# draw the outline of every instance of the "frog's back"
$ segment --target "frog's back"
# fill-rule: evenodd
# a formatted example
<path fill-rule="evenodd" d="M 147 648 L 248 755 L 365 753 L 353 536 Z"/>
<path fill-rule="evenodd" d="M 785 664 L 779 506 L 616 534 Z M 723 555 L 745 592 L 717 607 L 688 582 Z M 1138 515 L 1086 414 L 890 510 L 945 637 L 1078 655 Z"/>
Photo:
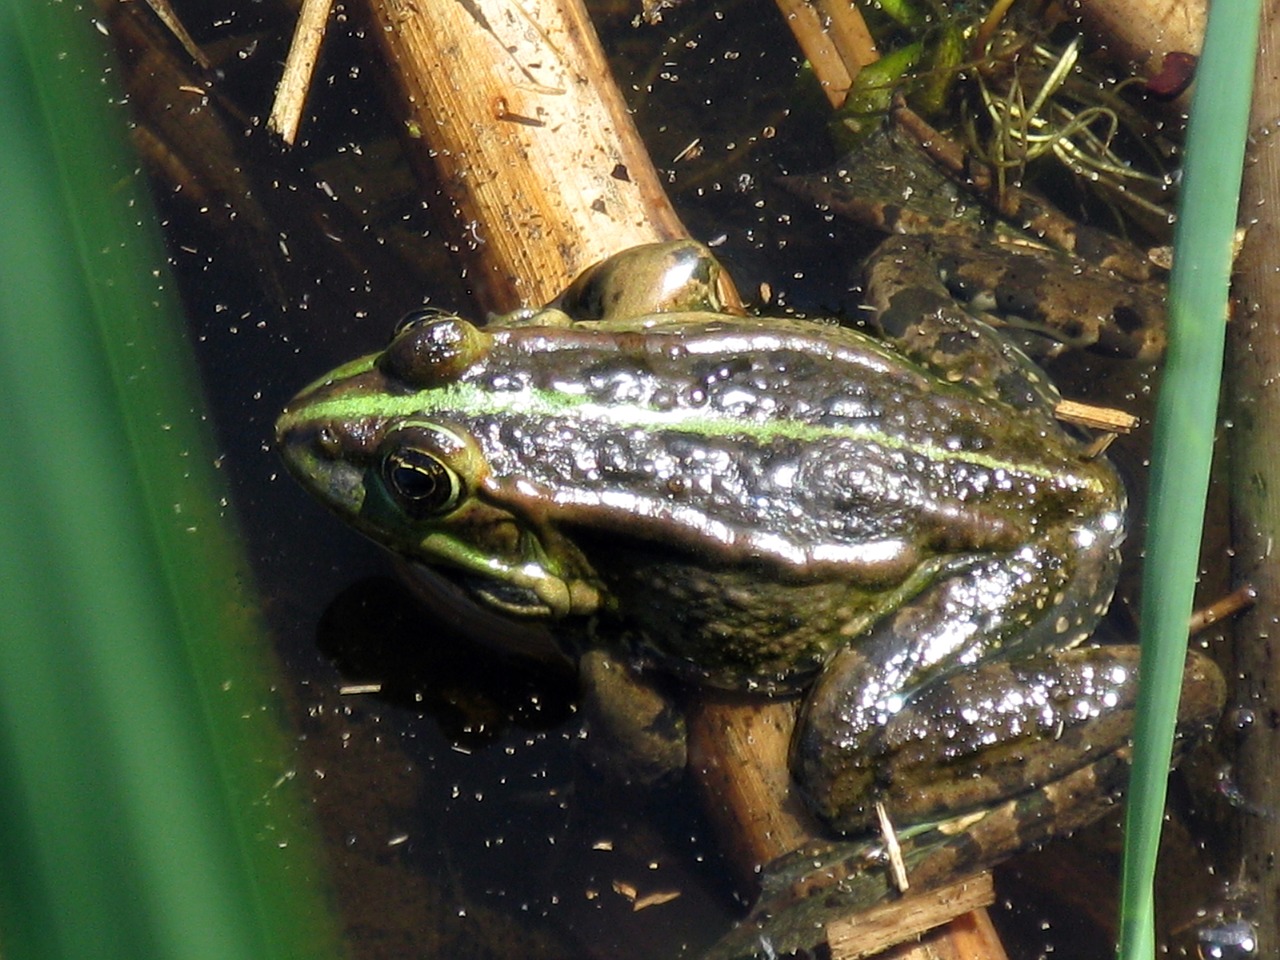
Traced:
<path fill-rule="evenodd" d="M 436 415 L 459 419 L 482 446 L 494 486 L 510 497 L 550 498 L 561 521 L 684 546 L 725 564 L 753 560 L 776 565 L 795 578 L 838 576 L 880 582 L 909 574 L 925 554 L 1007 549 L 1026 537 L 1029 519 L 1048 498 L 1065 512 L 1119 487 L 1105 462 L 1083 460 L 1080 446 L 1047 419 L 1024 414 L 938 378 L 856 331 L 801 321 L 762 321 L 693 314 L 646 328 L 642 319 L 631 324 L 549 330 L 531 327 L 497 330 L 487 356 L 462 375 L 456 403 L 441 395 Z"/>

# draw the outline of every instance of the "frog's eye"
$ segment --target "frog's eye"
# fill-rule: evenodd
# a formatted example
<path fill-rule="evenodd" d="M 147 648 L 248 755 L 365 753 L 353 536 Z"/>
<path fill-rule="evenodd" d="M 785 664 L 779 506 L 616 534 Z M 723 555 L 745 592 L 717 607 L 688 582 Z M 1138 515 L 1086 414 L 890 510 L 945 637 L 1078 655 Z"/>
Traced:
<path fill-rule="evenodd" d="M 382 460 L 382 475 L 387 489 L 405 512 L 415 519 L 423 519 L 445 513 L 455 508 L 462 498 L 464 491 L 463 479 L 437 455 L 421 448 L 406 446 L 387 451 Z"/>

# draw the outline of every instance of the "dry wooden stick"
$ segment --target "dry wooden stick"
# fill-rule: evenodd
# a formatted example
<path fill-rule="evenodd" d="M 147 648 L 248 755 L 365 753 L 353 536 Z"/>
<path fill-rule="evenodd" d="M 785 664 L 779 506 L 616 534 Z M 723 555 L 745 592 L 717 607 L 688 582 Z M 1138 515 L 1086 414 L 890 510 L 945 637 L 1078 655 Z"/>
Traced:
<path fill-rule="evenodd" d="M 296 139 L 307 94 L 316 65 L 332 6 L 333 0 L 303 0 L 295 30 L 268 122 L 268 128 L 279 135 L 286 144 L 292 145 Z"/>
<path fill-rule="evenodd" d="M 584 8 L 572 0 L 474 0 L 468 3 L 422 4 L 407 0 L 370 0 L 376 35 L 385 46 L 387 61 L 401 89 L 400 105 L 414 161 L 430 182 L 444 189 L 454 204 L 482 304 L 490 310 L 509 310 L 519 304 L 545 304 L 585 267 L 629 246 L 687 235 L 664 192 L 614 83 Z"/>
<path fill-rule="evenodd" d="M 876 61 L 879 56 L 873 39 L 857 7 L 852 4 L 822 0 L 776 0 L 776 4 L 802 50 L 832 107 L 837 107 L 842 104 L 853 81 L 862 68 Z"/>
<path fill-rule="evenodd" d="M 898 947 L 898 952 L 886 955 L 883 960 L 906 960 L 921 950 L 929 950 L 935 958 L 942 949 L 948 951 L 945 955 L 960 960 L 977 955 L 987 960 L 995 959 L 986 943 L 989 931 L 993 941 L 995 935 L 984 907 L 994 902 L 994 886 L 990 873 L 983 873 L 933 890 L 923 896 L 912 897 L 905 912 L 895 903 L 887 903 L 866 911 L 853 920 L 829 923 L 827 929 L 827 940 L 833 956 L 853 960 L 876 955 L 901 943 L 905 936 L 920 937 L 952 921 L 956 921 L 954 931 L 933 936 L 928 944 L 909 944 Z"/>
<path fill-rule="evenodd" d="M 148 5 L 164 25 L 180 43 L 183 48 L 196 64 L 202 69 L 207 69 L 211 66 L 208 58 L 195 42 L 181 21 L 169 0 L 147 0 Z"/>
<path fill-rule="evenodd" d="M 760 868 L 800 846 L 821 831 L 791 787 L 788 753 L 796 716 L 796 702 L 769 700 L 721 691 L 701 691 L 690 706 L 687 716 L 690 739 L 689 765 L 717 830 L 720 846 L 729 851 L 739 887 L 750 892 L 757 884 Z"/>

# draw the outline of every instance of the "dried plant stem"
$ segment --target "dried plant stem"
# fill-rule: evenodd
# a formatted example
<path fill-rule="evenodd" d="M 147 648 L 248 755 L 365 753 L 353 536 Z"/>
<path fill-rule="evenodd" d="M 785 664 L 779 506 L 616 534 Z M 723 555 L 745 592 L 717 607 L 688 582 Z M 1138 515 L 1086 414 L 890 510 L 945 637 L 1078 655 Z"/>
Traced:
<path fill-rule="evenodd" d="M 185 51 L 201 69 L 207 69 L 211 66 L 208 58 L 195 42 L 181 21 L 169 0 L 147 0 L 147 4 L 165 26 L 179 42 Z"/>
<path fill-rule="evenodd" d="M 776 0 L 777 7 L 785 19 L 831 105 L 837 107 L 842 104 L 849 88 L 861 69 L 879 58 L 875 43 L 856 5 L 828 0 Z"/>
<path fill-rule="evenodd" d="M 307 94 L 318 58 L 332 6 L 334 0 L 303 0 L 293 38 L 268 121 L 268 128 L 278 134 L 286 144 L 293 145 L 298 132 Z"/>
<path fill-rule="evenodd" d="M 1280 948 L 1280 872 L 1274 853 L 1280 846 L 1280 782 L 1275 758 L 1280 755 L 1280 731 L 1273 720 L 1280 706 L 1280 653 L 1276 625 L 1280 616 L 1280 565 L 1276 562 L 1274 545 L 1280 533 L 1280 500 L 1277 495 L 1280 466 L 1280 399 L 1274 387 L 1280 372 L 1280 347 L 1275 318 L 1280 289 L 1275 252 L 1280 240 L 1280 138 L 1275 120 L 1280 108 L 1280 2 L 1264 2 L 1250 131 L 1250 156 L 1245 168 L 1240 209 L 1248 232 L 1236 266 L 1236 311 L 1228 328 L 1228 417 L 1233 427 L 1225 431 L 1232 470 L 1233 565 L 1236 582 L 1251 584 L 1257 604 L 1241 618 L 1235 629 L 1234 665 L 1227 675 L 1236 677 L 1234 722 L 1230 727 L 1234 779 L 1239 798 L 1230 862 L 1240 864 L 1237 880 L 1256 900 L 1259 956 L 1275 955 Z"/>
<path fill-rule="evenodd" d="M 478 0 L 465 4 L 422 4 L 404 0 L 371 0 L 375 32 L 385 46 L 387 62 L 401 88 L 400 107 L 414 161 L 428 180 L 448 193 L 471 248 L 467 255 L 483 306 L 495 310 L 548 302 L 581 269 L 627 246 L 685 235 L 608 71 L 598 40 L 582 6 L 569 0 Z"/>

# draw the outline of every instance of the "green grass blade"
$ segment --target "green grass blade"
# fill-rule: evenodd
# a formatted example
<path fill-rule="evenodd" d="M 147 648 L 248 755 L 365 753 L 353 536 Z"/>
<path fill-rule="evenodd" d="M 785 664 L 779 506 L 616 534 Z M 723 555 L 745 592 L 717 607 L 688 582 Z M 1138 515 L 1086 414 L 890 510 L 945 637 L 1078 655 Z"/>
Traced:
<path fill-rule="evenodd" d="M 1142 676 L 1127 815 L 1119 952 L 1121 960 L 1151 960 L 1155 955 L 1152 892 L 1178 698 L 1201 541 L 1203 507 L 1207 491 L 1220 384 L 1233 245 L 1253 77 L 1260 3 L 1256 0 L 1237 0 L 1213 4 L 1193 96 L 1169 298 L 1169 350 L 1156 414 L 1148 532 L 1141 608 Z"/>
<path fill-rule="evenodd" d="M 228 959 L 338 956 L 335 926 L 322 886 L 307 817 L 292 779 L 293 763 L 269 689 L 273 676 L 206 428 L 150 208 L 123 136 L 127 120 L 105 45 L 86 8 L 76 4 L 17 0 L 0 6 L 0 389 L 5 456 L 0 471 L 0 920 L 5 960 Z"/>

